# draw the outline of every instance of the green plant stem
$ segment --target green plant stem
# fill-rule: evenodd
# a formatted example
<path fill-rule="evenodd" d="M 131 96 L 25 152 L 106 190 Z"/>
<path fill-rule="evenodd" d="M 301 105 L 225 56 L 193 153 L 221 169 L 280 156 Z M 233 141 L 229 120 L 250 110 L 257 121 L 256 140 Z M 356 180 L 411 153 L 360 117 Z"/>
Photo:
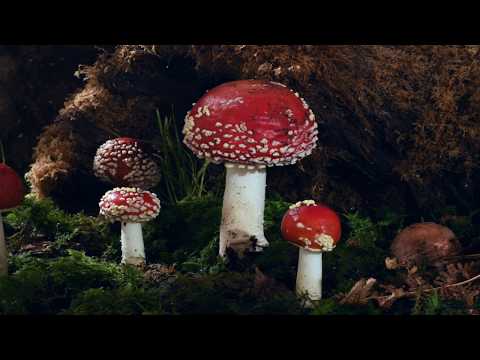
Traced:
<path fill-rule="evenodd" d="M 202 166 L 202 167 L 199 172 L 201 174 L 198 195 L 200 197 L 202 196 L 204 189 L 204 183 L 207 167 L 208 169 L 209 162 L 207 159 Z"/>
<path fill-rule="evenodd" d="M 209 162 L 207 161 L 201 163 L 184 145 L 181 137 L 179 133 L 179 129 L 173 115 L 173 108 L 172 115 L 162 119 L 157 108 L 156 113 L 156 120 L 159 131 L 160 139 L 151 143 L 157 144 L 160 154 L 160 160 L 159 162 L 162 178 L 163 198 L 167 203 L 176 204 L 184 199 L 201 197 L 205 192 L 205 181 L 206 173 Z"/>

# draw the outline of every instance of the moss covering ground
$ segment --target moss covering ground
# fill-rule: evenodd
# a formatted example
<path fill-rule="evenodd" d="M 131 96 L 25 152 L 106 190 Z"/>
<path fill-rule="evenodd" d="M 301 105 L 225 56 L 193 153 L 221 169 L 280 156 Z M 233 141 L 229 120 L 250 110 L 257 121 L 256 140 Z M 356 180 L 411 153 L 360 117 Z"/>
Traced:
<path fill-rule="evenodd" d="M 224 174 L 221 168 L 199 161 L 183 146 L 174 121 L 168 117 L 163 119 L 156 115 L 160 133 L 152 142 L 159 147 L 162 181 L 153 191 L 160 196 L 162 208 L 159 216 L 143 226 L 147 265 L 144 269 L 121 266 L 120 225 L 108 223 L 92 212 L 68 212 L 48 198 L 40 199 L 28 194 L 21 206 L 5 215 L 5 229 L 10 252 L 9 277 L 0 278 L 0 314 L 269 314 L 343 315 L 348 314 L 463 314 L 480 313 L 480 286 L 473 284 L 436 292 L 433 287 L 453 284 L 468 279 L 480 272 L 480 263 L 455 263 L 441 269 L 422 267 L 418 269 L 387 269 L 385 260 L 389 255 L 390 243 L 401 228 L 414 222 L 433 221 L 449 226 L 457 235 L 467 254 L 480 250 L 480 222 L 478 209 L 464 214 L 454 207 L 433 209 L 423 216 L 401 214 L 403 210 L 371 207 L 357 211 L 342 213 L 342 240 L 332 252 L 325 253 L 323 259 L 323 299 L 312 309 L 304 309 L 303 300 L 295 295 L 298 249 L 282 239 L 280 231 L 281 219 L 291 203 L 269 189 L 265 206 L 264 229 L 270 246 L 261 253 L 247 254 L 243 259 L 231 258 L 226 262 L 217 257 Z M 377 282 L 376 293 L 365 293 L 361 299 L 346 301 L 358 282 L 373 277 Z M 398 296 L 387 306 L 374 297 L 408 291 L 412 296 Z M 378 293 L 382 286 L 387 290 Z"/>
<path fill-rule="evenodd" d="M 49 199 L 38 201 L 27 197 L 22 206 L 6 216 L 5 226 L 11 252 L 9 277 L 0 279 L 0 314 L 184 314 L 207 313 L 250 314 L 461 314 L 468 312 L 461 301 L 444 300 L 435 292 L 425 296 L 397 301 L 394 306 L 385 311 L 372 301 L 362 304 L 340 304 L 337 295 L 348 292 L 359 278 L 373 276 L 378 280 L 388 280 L 394 276 L 385 268 L 384 260 L 388 255 L 389 240 L 403 225 L 403 217 L 384 211 L 382 217 L 372 219 L 356 213 L 347 214 L 342 217 L 344 224 L 343 242 L 332 252 L 324 255 L 324 298 L 315 309 L 305 310 L 293 292 L 294 288 L 298 251 L 281 238 L 279 226 L 282 217 L 289 204 L 277 196 L 267 199 L 265 214 L 265 233 L 271 244 L 263 253 L 249 256 L 226 264 L 217 257 L 221 199 L 209 195 L 162 207 L 160 217 L 145 225 L 144 234 L 147 258 L 150 264 L 162 264 L 164 269 L 170 265 L 170 271 L 155 278 L 146 275 L 152 272 L 119 265 L 120 255 L 119 229 L 117 224 L 104 223 L 101 219 L 80 214 L 68 214 L 59 209 Z M 471 227 L 463 225 L 464 231 L 477 231 Z"/>

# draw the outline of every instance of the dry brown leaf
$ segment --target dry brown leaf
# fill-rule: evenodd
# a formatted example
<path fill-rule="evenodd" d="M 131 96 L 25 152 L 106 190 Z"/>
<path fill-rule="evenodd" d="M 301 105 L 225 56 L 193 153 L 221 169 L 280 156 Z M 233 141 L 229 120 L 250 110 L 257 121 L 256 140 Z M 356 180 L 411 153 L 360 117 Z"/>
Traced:
<path fill-rule="evenodd" d="M 377 280 L 373 278 L 366 279 L 368 280 L 362 279 L 356 282 L 348 294 L 341 299 L 340 302 L 342 304 L 366 304 L 372 295 L 372 287 L 376 284 Z"/>

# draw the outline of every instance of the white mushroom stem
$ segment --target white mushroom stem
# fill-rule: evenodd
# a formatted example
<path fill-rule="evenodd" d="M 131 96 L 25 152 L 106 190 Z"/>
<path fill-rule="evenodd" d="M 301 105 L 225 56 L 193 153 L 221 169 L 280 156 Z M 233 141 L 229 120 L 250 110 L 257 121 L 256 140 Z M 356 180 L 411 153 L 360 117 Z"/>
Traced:
<path fill-rule="evenodd" d="M 231 248 L 241 256 L 245 250 L 261 251 L 269 244 L 264 235 L 264 214 L 266 179 L 266 168 L 255 167 L 253 169 L 245 167 L 226 163 L 226 183 L 223 201 L 222 220 L 220 230 L 220 247 L 219 252 L 220 256 L 225 256 L 226 248 Z M 255 241 L 255 248 L 251 247 Z"/>
<path fill-rule="evenodd" d="M 4 276 L 8 275 L 8 254 L 5 239 L 4 229 L 3 225 L 3 221 L 1 211 L 0 213 L 0 276 Z"/>
<path fill-rule="evenodd" d="M 137 266 L 145 264 L 145 255 L 143 238 L 142 231 L 142 227 L 140 223 L 132 223 L 122 222 L 121 227 L 121 238 L 122 260 L 122 264 L 128 264 Z"/>
<path fill-rule="evenodd" d="M 296 289 L 297 295 L 302 296 L 306 295 L 309 301 L 306 302 L 305 307 L 312 307 L 313 305 L 311 301 L 319 301 L 322 297 L 322 252 L 315 252 L 307 250 L 303 248 L 299 248 L 299 257 L 297 274 L 296 285 Z"/>

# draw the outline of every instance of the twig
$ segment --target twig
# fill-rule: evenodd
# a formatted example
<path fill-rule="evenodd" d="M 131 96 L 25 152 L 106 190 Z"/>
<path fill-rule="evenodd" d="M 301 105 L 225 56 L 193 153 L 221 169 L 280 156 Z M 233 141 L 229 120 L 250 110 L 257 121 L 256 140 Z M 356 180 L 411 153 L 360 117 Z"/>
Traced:
<path fill-rule="evenodd" d="M 451 260 L 468 259 L 476 259 L 480 258 L 480 254 L 470 254 L 468 255 L 462 255 L 447 257 L 443 258 L 442 260 L 450 261 Z"/>
<path fill-rule="evenodd" d="M 422 292 L 431 292 L 437 290 L 448 288 L 465 285 L 478 279 L 480 279 L 480 274 L 477 275 L 464 281 L 457 283 L 439 287 L 428 289 L 423 290 Z M 395 298 L 397 299 L 413 295 L 417 295 L 418 291 L 409 291 L 411 292 L 407 292 L 400 294 L 402 295 Z M 391 298 L 392 294 L 387 296 L 373 296 L 366 299 L 367 300 L 375 299 L 376 300 L 386 299 Z"/>

